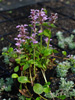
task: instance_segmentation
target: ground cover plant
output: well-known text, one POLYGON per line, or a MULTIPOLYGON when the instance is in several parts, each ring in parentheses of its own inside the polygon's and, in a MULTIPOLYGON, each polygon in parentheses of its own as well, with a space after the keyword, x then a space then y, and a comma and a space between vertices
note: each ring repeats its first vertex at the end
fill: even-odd
POLYGON ((52 41, 51 36, 52 32, 52 29, 56 27, 54 24, 56 21, 58 17, 57 13, 51 13, 51 14, 48 18, 46 9, 42 8, 41 10, 37 10, 31 9, 30 15, 29 17, 31 20, 29 25, 25 24, 23 25, 19 25, 15 28, 18 28, 19 33, 17 37, 16 39, 15 37, 16 42, 16 44, 15 42, 16 47, 15 49, 11 47, 7 47, 3 48, 2 53, 2 54, 4 57, 4 62, 10 66, 12 66, 14 67, 14 71, 12 75, 12 79, 13 77, 16 81, 17 79, 16 83, 19 82, 19 92, 22 94, 21 99, 24 100, 48 100, 52 99, 54 100, 57 98, 61 100, 65 100, 64 99, 69 97, 71 98, 75 96, 75 95, 74 82, 72 81, 68 81, 65 78, 70 68, 73 73, 75 72, 74 66, 75 66, 74 62, 75 58, 75 56, 73 55, 68 55, 67 57, 67 54, 64 50, 62 53, 64 58, 60 57, 64 60, 62 62, 56 61, 59 60, 55 58, 58 58, 55 54, 59 52, 51 46, 50 41, 52 41), (60 80, 59 84, 59 88, 55 91, 52 91, 50 86, 52 82, 48 81, 47 80, 45 71, 49 69, 54 69, 54 67, 57 73, 57 78, 58 76, 60 80), (41 73, 44 80, 42 84, 40 81, 40 73, 41 73), (35 96, 36 94, 36 98, 35 96))
POLYGON ((73 41, 74 39, 74 35, 72 33, 71 36, 64 38, 63 34, 60 30, 58 33, 57 31, 57 35, 56 33, 58 40, 58 45, 62 48, 64 48, 68 46, 70 48, 68 49, 72 49, 71 50, 75 48, 75 42, 73 41))

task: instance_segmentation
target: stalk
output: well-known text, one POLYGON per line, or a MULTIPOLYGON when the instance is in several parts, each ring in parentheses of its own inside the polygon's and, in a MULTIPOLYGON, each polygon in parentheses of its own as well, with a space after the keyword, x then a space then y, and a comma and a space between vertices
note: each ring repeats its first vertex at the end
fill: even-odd
POLYGON ((35 72, 36 74, 35 69, 35 46, 34 49, 34 78, 35 76, 35 72))
POLYGON ((39 94, 39 96, 44 100, 48 100, 42 96, 39 94))
POLYGON ((41 69, 45 82, 46 84, 47 82, 47 78, 46 80, 45 72, 41 69))
POLYGON ((31 97, 32 95, 29 90, 26 84, 25 83, 25 87, 28 92, 28 93, 31 97))
POLYGON ((33 81, 31 73, 31 66, 29 69, 30 77, 32 87, 33 85, 33 81))
POLYGON ((48 38, 47 48, 49 48, 50 40, 50 38, 48 38))
MULTIPOLYGON (((46 80, 45 72, 41 69, 45 82, 46 84, 47 82, 47 78, 46 80)), ((51 97, 52 95, 53 100, 55 100, 53 96, 51 91, 50 90, 51 97)), ((49 88, 49 85, 46 86, 49 88)), ((43 100, 48 100, 46 99, 45 99, 43 100)))
MULTIPOLYGON (((40 37, 40 47, 42 51, 42 34, 40 37)), ((42 24, 41 26, 41 31, 42 29, 42 24)))

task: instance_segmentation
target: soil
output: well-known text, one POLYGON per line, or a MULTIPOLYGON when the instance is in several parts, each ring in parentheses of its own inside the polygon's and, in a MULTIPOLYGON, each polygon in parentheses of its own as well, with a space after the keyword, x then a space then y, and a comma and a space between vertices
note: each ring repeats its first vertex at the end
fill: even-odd
MULTIPOLYGON (((64 36, 69 36, 75 28, 75 0, 49 0, 51 1, 36 4, 23 7, 21 7, 17 9, 1 12, 0 13, 0 53, 2 52, 2 48, 5 47, 9 46, 10 45, 14 47, 15 47, 14 43, 15 43, 14 39, 18 34, 18 32, 16 28, 17 25, 25 24, 29 24, 30 22, 29 18, 28 17, 30 14, 30 9, 39 9, 43 8, 43 7, 47 9, 48 13, 49 16, 52 13, 50 12, 57 13, 58 13, 58 19, 56 23, 57 28, 52 30, 52 35, 53 39, 51 43, 52 45, 53 43, 53 47, 57 49, 59 52, 60 50, 59 54, 61 57, 61 53, 62 49, 57 46, 57 41, 58 43, 56 36, 54 39, 54 35, 55 36, 57 31, 61 31, 64 32, 64 36)), ((2 62, 2 58, 0 61, 0 67, 1 65, 0 69, 1 69, 0 72, 0 77, 8 77, 12 74, 10 72, 9 76, 8 74, 3 74, 7 71, 9 74, 9 71, 11 71, 8 66, 4 66, 6 65, 2 62), (6 70, 4 70, 5 68, 6 70), (2 70, 1 68, 2 67, 2 70)), ((0 100, 4 100, 3 99, 4 98, 6 98, 8 100, 9 96, 10 98, 11 96, 12 100, 18 100, 18 97, 16 96, 16 92, 13 91, 17 91, 18 94, 18 90, 13 88, 12 91, 13 92, 7 93, 8 92, 4 92, 0 95, 2 95, 2 99, 1 99, 0 100)), ((53 77, 51 73, 55 71, 53 70, 48 70, 47 72, 47 76, 48 80, 52 82, 52 84, 53 84, 57 85, 55 83, 59 81, 59 78, 56 79, 56 75, 54 72, 53 77), (54 77, 53 78, 53 79, 50 78, 54 77)), ((75 54, 75 50, 67 50, 67 47, 66 50, 67 51, 72 54, 75 54)), ((69 80, 71 80, 75 81, 74 75, 73 77, 69 78, 69 80)), ((68 74, 67 78, 68 77, 72 74, 68 74)), ((72 99, 65 99, 68 100, 74 100, 72 99)))

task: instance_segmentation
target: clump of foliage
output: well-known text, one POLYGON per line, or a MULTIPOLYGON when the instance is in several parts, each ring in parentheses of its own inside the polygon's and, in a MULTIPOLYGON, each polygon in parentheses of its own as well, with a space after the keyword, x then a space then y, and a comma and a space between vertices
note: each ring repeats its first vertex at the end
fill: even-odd
MULTIPOLYGON (((15 65, 14 68, 14 73, 12 74, 12 78, 17 79, 20 85, 19 87, 19 91, 22 95, 23 96, 19 95, 19 99, 25 100, 23 99, 30 100, 35 100, 32 93, 31 92, 28 87, 28 84, 30 84, 32 88, 34 93, 38 95, 39 96, 35 99, 38 100, 47 100, 47 98, 51 98, 54 100, 55 97, 62 99, 67 97, 71 97, 75 95, 74 94, 75 90, 72 90, 72 87, 74 87, 74 83, 71 81, 65 82, 67 81, 63 78, 60 79, 60 81, 59 90, 56 90, 56 92, 52 92, 50 86, 51 83, 47 81, 46 75, 45 72, 48 69, 50 69, 57 65, 56 64, 55 53, 58 53, 58 51, 51 46, 50 41, 52 41, 51 37, 52 31, 52 29, 56 27, 54 24, 58 18, 57 13, 51 13, 51 17, 50 15, 48 18, 46 9, 42 8, 41 10, 37 10, 31 9, 30 16, 29 16, 31 20, 31 24, 27 25, 28 24, 20 25, 19 25, 15 28, 18 28, 19 33, 17 37, 16 39, 15 37, 16 43, 15 42, 16 47, 14 50, 12 47, 4 48, 3 47, 2 54, 4 57, 4 62, 7 64, 11 65, 15 65), (39 80, 40 75, 37 73, 39 73, 41 72, 44 79, 45 83, 42 85, 39 80), (32 31, 28 31, 28 28, 32 29, 30 30, 32 31), (45 95, 42 94, 44 93, 45 95), (69 95, 68 93, 69 91, 69 95)), ((68 69, 73 68, 70 66, 74 65, 70 58, 66 58, 68 59, 62 62, 58 63, 56 70, 57 72, 57 76, 60 77, 65 77, 68 71, 68 69)), ((61 40, 62 41, 58 44, 63 44, 61 47, 63 48, 65 45, 66 39, 69 40, 69 38, 64 39, 63 35, 60 32, 59 40, 61 40)), ((72 42, 73 38, 73 36, 71 36, 70 43, 72 42)), ((65 51, 61 52, 66 56, 66 52, 65 51)))
POLYGON ((69 60, 71 66, 71 70, 74 74, 75 72, 75 55, 69 55, 66 57, 69 57, 68 62, 69 60))
POLYGON ((53 97, 50 95, 50 93, 45 94, 45 95, 47 98, 51 98, 55 97, 56 99, 56 97, 61 99, 62 100, 63 100, 68 97, 73 98, 71 97, 75 96, 75 89, 73 89, 74 85, 74 82, 72 81, 66 81, 66 79, 62 78, 60 78, 59 88, 60 89, 56 90, 57 91, 52 93, 53 97))
POLYGON ((49 90, 49 86, 46 78, 45 72, 51 63, 52 64, 53 67, 54 59, 52 59, 52 62, 50 62, 50 58, 55 55, 53 54, 58 52, 56 51, 58 50, 53 49, 51 43, 50 45, 50 41, 52 41, 51 36, 51 29, 56 27, 55 26, 54 23, 55 23, 57 18, 58 18, 57 13, 51 13, 51 17, 50 15, 48 18, 46 9, 42 8, 41 10, 37 10, 31 9, 30 16, 29 16, 31 20, 31 24, 27 25, 28 24, 20 25, 19 25, 15 28, 18 28, 19 33, 17 37, 16 39, 15 37, 16 43, 15 42, 16 47, 14 50, 12 47, 6 48, 3 49, 2 55, 4 56, 4 60, 6 64, 12 63, 12 65, 15 61, 16 65, 13 72, 16 72, 12 74, 12 78, 16 78, 20 84, 20 93, 27 97, 33 98, 32 95, 28 89, 27 84, 28 83, 30 83, 33 88, 33 91, 37 94, 38 94, 40 98, 45 98, 40 95, 44 92, 49 90), (39 83, 35 83, 36 78, 37 80, 39 70, 41 71, 45 81, 45 84, 47 84, 45 88, 39 83), (27 27, 30 27, 31 29, 31 33, 29 33, 27 27), (23 85, 24 85, 26 93, 23 93, 23 85), (44 46, 43 43, 43 37, 44 39, 44 46), (40 38, 39 42, 38 39, 38 38, 40 38), (20 74, 17 73, 20 71, 20 74), (38 90, 37 88, 38 86, 38 90))
POLYGON ((6 92, 11 91, 11 88, 13 84, 13 79, 11 78, 6 78, 5 81, 2 77, 0 80, 0 92, 4 91, 8 91, 6 92))
POLYGON ((65 48, 67 45, 70 49, 74 49, 75 47, 75 42, 73 41, 74 37, 74 35, 72 35, 68 37, 65 38, 63 35, 64 34, 60 31, 59 30, 56 34, 58 39, 58 44, 61 48, 65 48))
POLYGON ((65 77, 67 74, 69 68, 71 68, 70 62, 66 61, 62 61, 64 62, 60 62, 57 66, 56 69, 58 78, 59 77, 65 77))

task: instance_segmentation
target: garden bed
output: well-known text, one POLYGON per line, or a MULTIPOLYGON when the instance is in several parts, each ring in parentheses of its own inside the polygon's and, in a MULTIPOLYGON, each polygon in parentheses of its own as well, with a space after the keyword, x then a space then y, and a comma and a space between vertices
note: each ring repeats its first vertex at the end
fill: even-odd
MULTIPOLYGON (((17 29, 16 28, 17 25, 25 24, 29 24, 30 23, 30 19, 28 17, 30 14, 30 9, 40 9, 45 7, 47 9, 48 13, 49 16, 52 13, 50 12, 57 13, 58 13, 58 19, 56 23, 57 28, 53 28, 52 33, 53 41, 52 39, 51 43, 55 49, 59 51, 59 53, 55 55, 59 57, 58 60, 62 61, 63 60, 62 51, 66 50, 68 53, 69 54, 73 54, 74 56, 75 52, 73 48, 73 50, 69 50, 69 48, 65 47, 67 48, 63 49, 57 45, 58 42, 56 36, 56 32, 60 31, 64 32, 65 36, 64 34, 65 37, 70 36, 70 34, 72 34, 73 29, 74 31, 75 25, 75 11, 74 13, 75 7, 74 8, 75 1, 73 0, 68 0, 70 1, 66 0, 65 1, 63 0, 51 0, 50 2, 40 3, 33 5, 27 6, 14 10, 3 12, 0 13, 0 25, 1 23, 0 32, 0 52, 2 52, 2 48, 5 47, 9 46, 7 45, 12 45, 12 47, 15 47, 14 42, 15 44, 14 38, 17 37, 18 33, 17 29), (61 56, 61 60, 60 58, 61 56), (54 37, 55 36, 55 39, 54 37)), ((50 85, 52 92, 53 92, 59 88, 59 80, 60 80, 57 76, 55 68, 57 66, 53 66, 53 68, 50 67, 46 72, 46 74, 47 80, 51 82, 51 85, 50 85)), ((10 92, 4 92, 0 93, 0 94, 2 97, 0 98, 3 100, 5 97, 6 99, 7 100, 9 99, 7 98, 11 98, 11 100, 19 100, 19 97, 17 95, 19 90, 16 85, 16 82, 14 82, 14 84, 12 88, 12 91, 10 92)), ((9 77, 10 77, 13 72, 13 67, 7 66, 3 63, 3 58, 1 58, 0 65, 3 69, 0 70, 0 76, 4 78, 9 77), (5 69, 7 70, 4 70, 5 69)), ((75 82, 75 74, 72 73, 70 69, 66 77, 68 81, 72 81, 75 82)), ((39 73, 41 71, 38 71, 39 74, 38 76, 40 77, 37 82, 39 82, 43 85, 44 84, 44 80, 42 76, 42 73, 39 73)), ((68 98, 64 100, 72 100, 75 98, 69 99, 71 98, 68 98)), ((30 91, 32 92, 33 95, 32 87, 30 87, 30 91)), ((34 98, 36 98, 36 96, 38 95, 34 94, 34 98)), ((54 100, 58 100, 60 99, 56 99, 54 100)), ((41 100, 43 100, 42 98, 41 100)), ((49 98, 48 100, 50 100, 49 98)))

